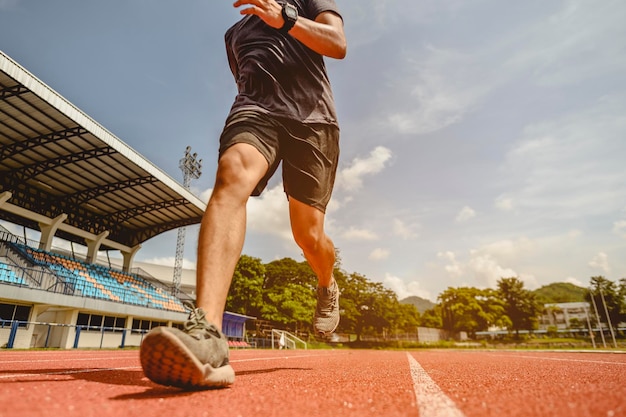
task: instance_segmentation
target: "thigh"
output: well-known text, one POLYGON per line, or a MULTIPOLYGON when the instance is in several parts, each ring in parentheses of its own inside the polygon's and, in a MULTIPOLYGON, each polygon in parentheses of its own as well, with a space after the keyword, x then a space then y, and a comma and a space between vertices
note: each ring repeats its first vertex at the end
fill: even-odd
POLYGON ((255 147, 243 141, 234 144, 226 149, 220 157, 217 170, 215 184, 214 193, 219 193, 224 191, 239 198, 246 199, 251 195, 261 179, 265 176, 268 169, 268 164, 264 156, 255 147))
POLYGON ((242 111, 237 113, 230 115, 226 122, 224 129, 220 137, 220 143, 219 156, 220 160, 227 154, 234 145, 242 144, 246 144, 254 148, 259 154, 263 156, 267 163, 267 168, 250 194, 256 196, 260 195, 266 186, 269 180, 276 170, 280 162, 280 149, 278 137, 278 125, 270 118, 264 114, 253 111, 242 111))

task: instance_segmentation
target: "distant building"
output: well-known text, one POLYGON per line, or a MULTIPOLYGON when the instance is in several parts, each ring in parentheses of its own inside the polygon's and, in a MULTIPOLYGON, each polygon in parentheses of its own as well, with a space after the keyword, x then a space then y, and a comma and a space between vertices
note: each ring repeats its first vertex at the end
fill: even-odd
POLYGON ((578 322, 580 328, 587 328, 588 318, 591 323, 595 323, 593 312, 588 302, 570 302, 568 303, 553 303, 544 305, 544 310, 539 321, 539 330, 545 330, 549 327, 555 327, 560 330, 572 328, 572 323, 578 322))

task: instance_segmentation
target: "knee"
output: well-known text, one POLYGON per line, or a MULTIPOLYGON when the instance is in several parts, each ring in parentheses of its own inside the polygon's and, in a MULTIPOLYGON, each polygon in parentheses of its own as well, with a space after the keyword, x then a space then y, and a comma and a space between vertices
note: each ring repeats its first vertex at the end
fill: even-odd
POLYGON ((328 239, 323 231, 318 230, 315 228, 294 228, 293 233, 294 239, 297 245, 302 249, 305 254, 315 254, 326 249, 328 239))
POLYGON ((231 185, 236 186, 240 185, 245 181, 246 175, 243 162, 239 155, 235 153, 225 153, 219 160, 216 174, 215 187, 220 188, 231 185))
POLYGON ((267 169, 267 162, 262 155, 252 148, 244 148, 234 145, 221 156, 218 162, 218 167, 216 175, 214 191, 228 190, 228 194, 241 194, 247 197, 262 178, 267 169))

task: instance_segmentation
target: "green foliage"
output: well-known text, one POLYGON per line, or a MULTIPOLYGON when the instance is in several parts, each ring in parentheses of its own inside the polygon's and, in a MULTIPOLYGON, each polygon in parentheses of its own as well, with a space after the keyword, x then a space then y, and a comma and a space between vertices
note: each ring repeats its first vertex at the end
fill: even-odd
POLYGON ((317 284, 317 278, 307 262, 297 262, 289 258, 284 258, 266 264, 266 272, 263 283, 263 302, 260 318, 294 330, 310 329, 316 304, 315 291, 317 284))
MULTIPOLYGON (((410 297, 400 301, 394 292, 358 273, 347 273, 340 268, 340 258, 338 250, 334 276, 340 288, 341 321, 337 332, 355 334, 358 342, 363 335, 379 335, 384 332, 390 333, 415 332, 416 327, 442 328, 454 333, 463 331, 472 336, 491 327, 505 328, 515 332, 519 338, 519 330, 536 330, 540 313, 558 314, 558 307, 542 308, 543 304, 584 301, 595 302, 602 321, 606 322, 605 302, 612 324, 626 322, 626 279, 622 279, 617 284, 601 276, 591 278, 590 289, 583 288, 567 283, 554 283, 532 291, 527 290, 519 278, 501 278, 497 283, 497 289, 480 289, 471 287, 449 288, 439 295, 437 304, 417 297, 410 297)), ((306 261, 300 262, 286 258, 263 264, 260 259, 242 255, 236 267, 226 305, 227 310, 269 321, 274 325, 297 331, 310 332, 316 301, 317 277, 306 261)), ((586 324, 574 321, 569 323, 571 328, 585 328, 586 324)))
POLYGON ((621 314, 620 315, 620 322, 626 322, 626 278, 620 279, 617 291, 617 298, 621 314))
POLYGON ((626 319, 624 307, 624 294, 626 294, 626 279, 620 280, 619 286, 602 276, 591 277, 590 291, 586 292, 586 302, 595 303, 596 308, 602 322, 607 322, 607 316, 606 311, 608 311, 608 316, 612 324, 615 325, 626 319))
POLYGON ((363 334, 374 333, 380 333, 385 329, 393 331, 405 331, 409 329, 414 330, 419 324, 419 313, 413 305, 404 305, 399 302, 396 294, 379 283, 372 282, 362 275, 354 273, 347 275, 341 271, 335 270, 335 277, 341 289, 341 299, 342 318, 340 323, 339 332, 345 332, 356 333, 358 341, 363 334))
POLYGON ((588 290, 570 283, 553 283, 548 285, 540 287, 539 289, 532 291, 536 296, 538 301, 542 304, 577 302, 581 302, 585 301, 585 296, 588 290))
POLYGON ((235 270, 226 304, 226 309, 232 312, 251 316, 255 317, 259 315, 262 304, 262 286, 265 273, 265 268, 260 259, 251 257, 246 255, 242 255, 239 260, 235 270))
POLYGON ((421 317, 421 326, 424 327, 435 328, 439 328, 437 329, 443 328, 443 323, 441 310, 441 306, 438 304, 431 309, 426 310, 421 317))
POLYGON ((439 296, 443 328, 451 332, 459 332, 464 331, 473 337, 477 331, 486 331, 492 325, 502 324, 502 318, 505 306, 502 300, 498 298, 498 294, 494 291, 490 289, 481 290, 473 287, 463 287, 461 288, 449 288, 439 296))
MULTIPOLYGON (((226 308, 230 311, 269 321, 274 325, 298 331, 311 331, 312 322, 316 303, 317 278, 307 262, 298 262, 289 258, 280 259, 264 265, 259 259, 242 255, 236 267, 227 301, 226 308)), ((401 304, 394 292, 386 288, 380 283, 376 283, 359 274, 347 274, 338 268, 339 262, 333 274, 341 290, 340 303, 342 317, 338 331, 356 334, 359 339, 362 334, 374 333, 379 334, 385 330, 394 332, 413 331, 420 325, 420 314, 413 305, 401 304)))
POLYGON ((521 330, 533 330, 537 328, 538 321, 538 317, 541 311, 541 307, 537 300, 535 294, 528 290, 524 289, 524 284, 519 278, 514 277, 510 278, 502 278, 497 282, 499 295, 504 302, 504 311, 506 315, 510 320, 510 324, 509 329, 518 332, 521 330))
POLYGON ((261 309, 261 316, 266 320, 280 324, 285 327, 291 328, 295 331, 308 328, 312 320, 315 307, 315 298, 310 295, 310 291, 305 287, 296 283, 287 283, 287 284, 265 292, 263 306, 261 309))

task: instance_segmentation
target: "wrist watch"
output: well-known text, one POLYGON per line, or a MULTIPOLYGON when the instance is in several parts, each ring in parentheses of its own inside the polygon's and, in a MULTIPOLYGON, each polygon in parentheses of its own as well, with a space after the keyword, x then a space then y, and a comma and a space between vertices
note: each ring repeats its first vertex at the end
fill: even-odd
POLYGON ((282 16, 284 20, 284 24, 279 30, 281 33, 286 34, 292 29, 296 22, 298 18, 298 11, 296 7, 291 4, 287 3, 283 3, 282 8, 282 16))

